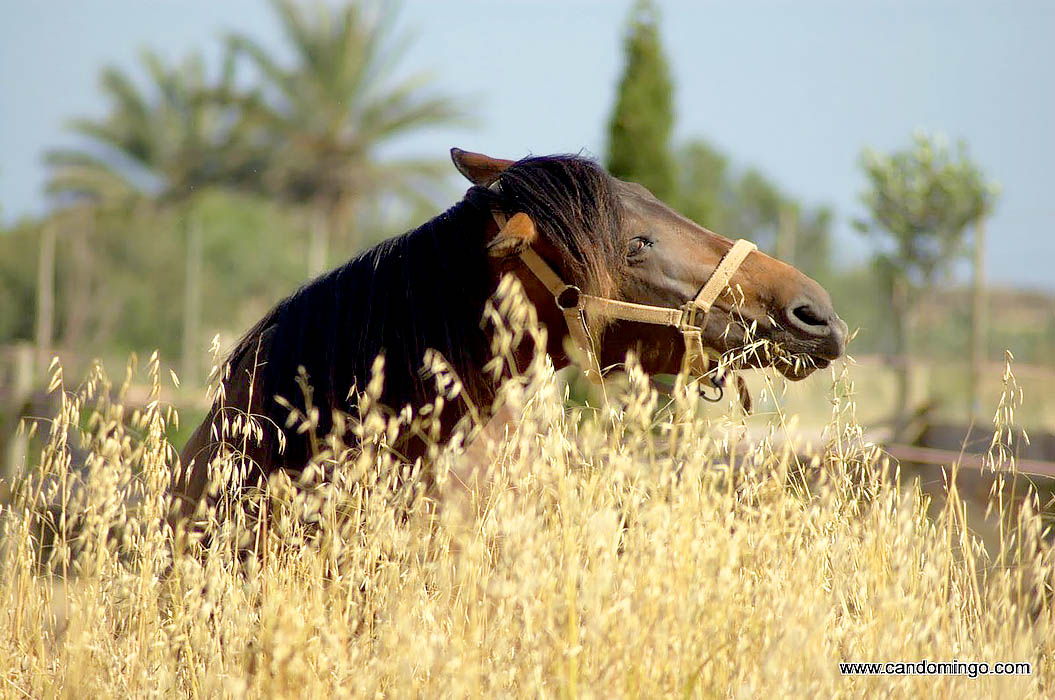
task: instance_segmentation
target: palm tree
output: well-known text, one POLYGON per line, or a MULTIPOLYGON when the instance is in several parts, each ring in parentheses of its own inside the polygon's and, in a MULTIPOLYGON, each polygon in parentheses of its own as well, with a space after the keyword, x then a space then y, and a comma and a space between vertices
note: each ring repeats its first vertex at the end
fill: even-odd
POLYGON ((86 147, 51 151, 45 158, 52 169, 48 191, 100 211, 146 207, 154 211, 171 211, 182 218, 187 240, 186 278, 184 294, 182 372, 185 378, 196 378, 201 306, 201 228, 189 214, 189 203, 195 194, 210 186, 227 185, 245 178, 245 173, 256 166, 233 107, 220 97, 230 92, 233 73, 228 64, 217 87, 208 85, 202 60, 194 55, 175 67, 166 66, 156 54, 148 51, 141 58, 151 81, 150 92, 141 91, 127 74, 111 66, 102 73, 102 88, 110 103, 110 113, 101 120, 82 119, 72 122, 71 129, 86 140, 86 147))
POLYGON ((311 217, 308 263, 310 274, 325 269, 329 241, 342 233, 348 237, 343 242, 351 251, 363 243, 351 230, 358 210, 365 203, 389 195, 420 200, 445 172, 441 161, 413 159, 381 159, 381 147, 416 130, 464 122, 463 114, 453 101, 428 89, 428 80, 420 75, 399 80, 392 79, 405 43, 391 40, 393 15, 373 4, 353 4, 335 11, 320 3, 307 7, 289 0, 272 0, 295 58, 291 66, 282 66, 261 43, 238 33, 227 37, 231 60, 247 59, 265 83, 240 101, 247 131, 255 134, 255 141, 262 149, 258 161, 265 163, 251 184, 258 191, 305 208, 311 217))

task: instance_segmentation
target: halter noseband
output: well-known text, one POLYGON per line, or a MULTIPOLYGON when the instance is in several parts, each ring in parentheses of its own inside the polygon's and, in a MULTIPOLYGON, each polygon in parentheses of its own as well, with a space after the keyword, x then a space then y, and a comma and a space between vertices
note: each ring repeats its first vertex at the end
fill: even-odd
MULTIPOLYGON (((674 308, 634 303, 585 294, 578 287, 568 284, 530 247, 520 253, 520 259, 543 284, 553 296, 556 304, 562 311, 572 340, 586 359, 589 367, 584 369, 585 377, 598 384, 602 377, 601 369, 586 322, 586 312, 609 318, 674 327, 682 334, 685 346, 682 370, 700 377, 706 376, 710 369, 710 355, 702 344, 701 322, 748 255, 758 248, 753 242, 741 239, 735 242, 698 293, 679 308, 674 308)), ((501 231, 507 220, 504 214, 493 211, 493 216, 501 231)), ((721 387, 712 378, 712 384, 721 387)))

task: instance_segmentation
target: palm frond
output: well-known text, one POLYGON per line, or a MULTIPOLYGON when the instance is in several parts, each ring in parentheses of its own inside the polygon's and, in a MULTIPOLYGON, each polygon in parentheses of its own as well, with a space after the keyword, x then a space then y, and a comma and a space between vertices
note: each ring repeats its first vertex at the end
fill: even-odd
POLYGON ((128 173, 105 159, 97 156, 79 151, 67 150, 57 150, 46 153, 45 160, 53 170, 45 189, 50 194, 90 199, 96 202, 113 202, 134 200, 147 194, 128 173))

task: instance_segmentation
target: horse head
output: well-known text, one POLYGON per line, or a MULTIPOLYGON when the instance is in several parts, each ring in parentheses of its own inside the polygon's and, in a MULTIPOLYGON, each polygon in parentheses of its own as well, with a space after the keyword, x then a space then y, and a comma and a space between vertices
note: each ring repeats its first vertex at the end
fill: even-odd
POLYGON ((735 368, 772 366, 790 379, 799 380, 844 354, 848 327, 835 312, 829 294, 815 281, 792 266, 759 251, 744 242, 736 244, 682 216, 639 184, 617 180, 591 161, 573 156, 533 158, 513 161, 452 149, 452 158, 458 170, 476 186, 474 199, 492 208, 495 218, 487 245, 498 269, 516 272, 547 328, 559 327, 549 354, 560 355, 563 338, 576 335, 578 312, 600 368, 618 364, 633 350, 648 373, 678 373, 691 349, 687 339, 694 336, 708 353, 733 357, 735 368), (565 301, 560 295, 574 289, 576 298, 565 301), (692 303, 707 295, 706 304, 692 303))

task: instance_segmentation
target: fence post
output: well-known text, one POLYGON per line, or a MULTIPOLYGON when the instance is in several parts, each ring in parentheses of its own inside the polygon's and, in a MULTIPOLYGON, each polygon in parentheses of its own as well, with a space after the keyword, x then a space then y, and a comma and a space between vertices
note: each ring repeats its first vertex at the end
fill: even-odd
POLYGON ((12 390, 10 406, 14 412, 14 426, 0 476, 9 485, 18 473, 27 453, 28 441, 25 432, 17 430, 21 417, 22 409, 32 393, 34 382, 35 351, 33 344, 21 343, 12 348, 12 390))
POLYGON ((983 371, 987 353, 987 304, 985 286, 985 236, 984 219, 980 218, 975 225, 973 259, 973 273, 971 299, 971 324, 969 386, 967 411, 969 420, 981 416, 983 371))
POLYGON ((36 326, 35 333, 40 371, 46 373, 50 355, 53 338, 54 310, 55 260, 56 248, 56 223, 47 223, 40 229, 40 253, 38 261, 36 308, 36 326))

